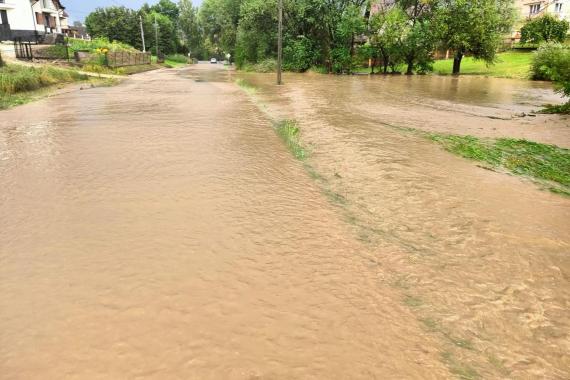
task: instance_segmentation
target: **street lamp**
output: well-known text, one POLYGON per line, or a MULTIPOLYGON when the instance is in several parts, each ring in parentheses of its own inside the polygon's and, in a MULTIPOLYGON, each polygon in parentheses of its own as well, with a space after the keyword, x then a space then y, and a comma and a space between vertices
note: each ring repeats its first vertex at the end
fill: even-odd
POLYGON ((278 48, 277 71, 277 84, 282 86, 282 45, 283 23, 283 19, 282 21, 283 13, 283 0, 279 0, 278 7, 278 48))

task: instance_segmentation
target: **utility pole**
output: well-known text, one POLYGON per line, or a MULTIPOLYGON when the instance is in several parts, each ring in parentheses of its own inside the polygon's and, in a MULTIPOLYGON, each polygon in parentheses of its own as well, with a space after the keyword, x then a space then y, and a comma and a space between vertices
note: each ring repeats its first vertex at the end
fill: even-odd
POLYGON ((140 24, 141 34, 142 40, 143 52, 146 52, 145 39, 143 25, 142 19, 142 15, 139 15, 140 20, 140 24))
POLYGON ((278 49, 277 70, 277 84, 282 86, 282 45, 283 23, 283 0, 279 0, 278 7, 279 7, 278 12, 279 25, 278 26, 278 49))
POLYGON ((156 13, 155 16, 155 25, 154 23, 155 29, 156 47, 157 62, 158 60, 159 62, 159 49, 158 32, 158 25, 156 17, 156 13))

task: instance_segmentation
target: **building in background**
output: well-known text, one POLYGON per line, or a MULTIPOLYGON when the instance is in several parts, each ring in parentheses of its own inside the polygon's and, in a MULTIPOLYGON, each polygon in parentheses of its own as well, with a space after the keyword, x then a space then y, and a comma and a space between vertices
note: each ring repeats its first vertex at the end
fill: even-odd
POLYGON ((547 14, 552 15, 560 19, 570 20, 570 0, 515 0, 515 6, 519 11, 520 19, 523 20, 531 19, 537 17, 547 14))
POLYGON ((64 7, 59 0, 0 0, 0 41, 11 40, 19 38, 30 41, 54 41, 57 37, 62 35, 67 24, 67 15, 64 7))

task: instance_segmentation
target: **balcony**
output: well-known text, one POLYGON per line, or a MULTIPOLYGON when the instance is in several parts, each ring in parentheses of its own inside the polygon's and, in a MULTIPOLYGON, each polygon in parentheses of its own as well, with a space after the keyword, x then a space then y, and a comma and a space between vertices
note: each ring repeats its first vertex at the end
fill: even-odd
MULTIPOLYGON (((40 7, 39 11, 44 13, 57 14, 60 12, 56 8, 51 0, 41 0, 37 3, 40 7)), ((34 10, 38 11, 38 8, 34 10)))

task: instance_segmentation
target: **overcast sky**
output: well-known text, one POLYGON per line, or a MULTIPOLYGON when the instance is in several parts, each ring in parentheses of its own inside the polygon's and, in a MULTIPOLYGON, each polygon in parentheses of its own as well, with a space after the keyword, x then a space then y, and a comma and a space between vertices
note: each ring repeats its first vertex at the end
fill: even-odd
MULTIPOLYGON (((150 4, 158 2, 158 0, 61 0, 62 5, 66 7, 67 12, 73 21, 83 21, 87 15, 97 7, 101 7, 117 5, 122 5, 134 9, 138 9, 146 2, 150 4)), ((193 5, 199 5, 203 0, 193 0, 193 5)), ((177 2, 177 0, 172 1, 177 2)))

